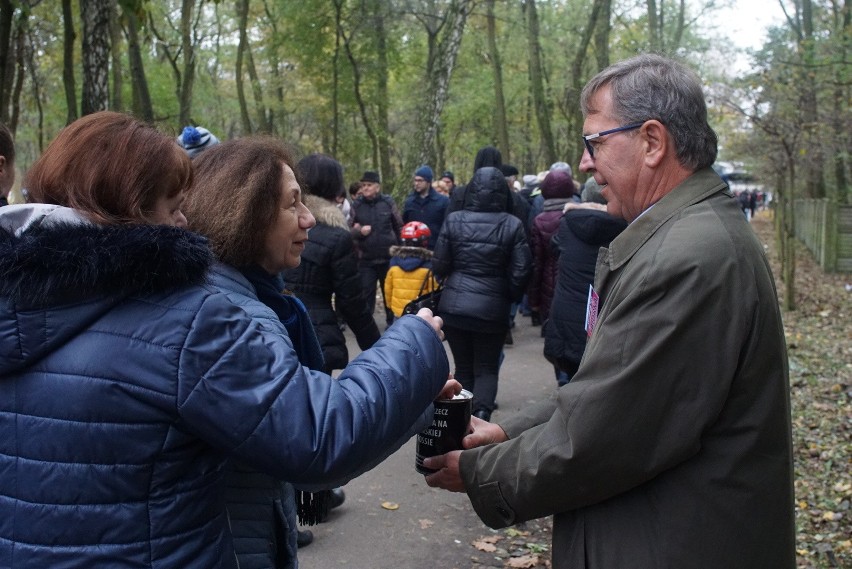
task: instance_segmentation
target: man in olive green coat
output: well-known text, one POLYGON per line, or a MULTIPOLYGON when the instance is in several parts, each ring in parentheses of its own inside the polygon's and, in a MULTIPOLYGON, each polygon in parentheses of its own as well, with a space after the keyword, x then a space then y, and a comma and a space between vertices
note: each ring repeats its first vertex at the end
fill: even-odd
POLYGON ((465 449, 426 461, 439 472, 426 477, 429 485, 467 493, 479 517, 493 528, 554 514, 553 569, 667 568, 672 569, 791 569, 795 568, 792 451, 786 348, 774 282, 762 249, 726 185, 710 168, 716 157, 716 136, 708 124, 700 80, 691 71, 667 58, 646 54, 611 66, 593 78, 581 94, 586 148, 580 166, 602 186, 611 213, 622 215, 631 225, 599 255, 594 290, 590 292, 590 339, 577 375, 554 398, 495 425, 473 418, 473 432, 464 441, 465 449))

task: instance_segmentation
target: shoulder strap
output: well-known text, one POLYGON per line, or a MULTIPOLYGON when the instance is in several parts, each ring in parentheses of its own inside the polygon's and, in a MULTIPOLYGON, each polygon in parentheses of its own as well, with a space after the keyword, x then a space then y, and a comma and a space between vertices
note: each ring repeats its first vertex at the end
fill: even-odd
POLYGON ((433 278, 433 272, 431 268, 429 268, 426 275, 422 282, 419 290, 418 297, 423 295, 426 284, 433 278))

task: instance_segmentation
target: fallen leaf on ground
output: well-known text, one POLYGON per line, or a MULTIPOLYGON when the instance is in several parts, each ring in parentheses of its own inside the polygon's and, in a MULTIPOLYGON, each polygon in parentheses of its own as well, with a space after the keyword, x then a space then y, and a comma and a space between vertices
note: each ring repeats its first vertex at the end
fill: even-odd
POLYGON ((472 545, 477 549, 484 552, 493 552, 497 550, 496 546, 491 543, 482 540, 472 542, 472 545))
POLYGON ((539 564, 539 557, 535 555, 526 555, 518 557, 512 558, 506 561, 506 566, 515 569, 531 569, 535 567, 539 564))
POLYGON ((399 504, 393 502, 387 501, 383 502, 382 501, 381 507, 387 510, 395 510, 399 509, 399 504))

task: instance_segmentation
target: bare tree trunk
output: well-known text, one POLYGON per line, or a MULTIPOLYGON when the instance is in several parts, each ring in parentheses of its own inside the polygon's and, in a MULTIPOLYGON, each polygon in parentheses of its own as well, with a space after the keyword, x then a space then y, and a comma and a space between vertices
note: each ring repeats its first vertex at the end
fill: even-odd
POLYGON ((502 152, 502 156, 505 162, 511 162, 508 128, 504 93, 503 88, 502 66, 496 36, 496 26, 494 12, 495 0, 487 0, 487 33, 488 47, 494 78, 495 111, 493 115, 495 133, 498 145, 502 152))
POLYGON ((598 67, 600 67, 602 57, 608 59, 609 10, 610 0, 596 0, 589 12, 589 16, 571 65, 571 86, 565 90, 563 113, 568 121, 569 132, 576 132, 577 137, 569 143, 568 151, 571 156, 583 153, 579 141, 582 128, 583 118, 579 102, 580 94, 582 90, 584 75, 583 71, 586 63, 588 49, 594 36, 598 67), (603 42, 604 55, 597 51, 601 48, 603 42))
POLYGON ((36 105, 37 115, 37 140, 39 153, 43 152, 45 146, 44 141, 44 110, 42 100, 43 96, 41 82, 37 72, 37 67, 34 56, 35 48, 34 49, 35 42, 30 34, 26 53, 27 67, 29 68, 33 99, 36 105))
POLYGON ((262 86, 259 79, 254 62, 250 43, 246 43, 246 51, 248 72, 252 88, 256 108, 258 131, 267 134, 271 133, 272 128, 269 114, 264 102, 262 86))
POLYGON ((427 86, 427 97, 421 141, 420 159, 422 163, 435 163, 435 143, 440 117, 447 99, 449 84, 460 47, 466 22, 469 15, 473 8, 474 0, 452 0, 447 10, 447 20, 448 26, 438 44, 433 74, 425 78, 427 86))
POLYGON ((9 104, 11 96, 14 73, 15 53, 14 46, 12 42, 12 31, 15 9, 10 0, 0 0, 0 122, 9 123, 9 104))
MULTIPOLYGON (((344 50, 352 68, 353 76, 353 89, 359 112, 367 136, 371 143, 372 151, 372 164, 378 164, 378 138, 374 129, 372 121, 367 110, 366 102, 361 91, 361 78, 362 72, 358 61, 354 55, 351 44, 351 36, 347 36, 342 28, 342 24, 340 21, 338 30, 343 41, 344 50)), ((383 179, 387 179, 383 173, 382 172, 383 179)))
POLYGON ((648 25, 648 41, 649 47, 652 52, 661 52, 663 47, 661 26, 658 20, 657 7, 656 0, 646 0, 648 25))
MULTIPOLYGON (((276 106, 272 108, 268 109, 269 115, 269 132, 280 136, 283 135, 284 118, 285 114, 284 107, 284 93, 283 80, 281 72, 281 63, 276 49, 269 49, 269 65, 274 81, 274 91, 276 106)), ((272 36, 276 46, 280 43, 280 36, 277 24, 277 16, 275 16, 270 8, 268 0, 264 0, 264 10, 273 32, 272 36)))
POLYGON ((82 28, 82 54, 83 70, 82 103, 82 116, 109 108, 109 74, 110 42, 110 28, 109 24, 110 4, 109 0, 80 0, 82 28))
POLYGON ((527 37, 528 41, 531 88, 535 105, 536 115, 539 131, 544 148, 546 162, 550 164, 558 160, 556 149, 551 126, 551 114, 545 90, 543 65, 541 59, 541 47, 539 41, 539 25, 536 4, 535 0, 525 0, 524 4, 527 18, 527 37))
POLYGON ((69 124, 78 118, 76 91, 76 84, 74 72, 74 46, 76 39, 76 34, 74 28, 71 0, 62 0, 63 24, 63 82, 67 111, 66 120, 66 124, 69 124))
POLYGON ((340 131, 339 103, 340 77, 341 24, 342 18, 342 0, 334 0, 335 20, 335 45, 332 63, 333 74, 332 79, 332 121, 331 156, 337 156, 340 131))
POLYGON ((26 53, 25 46, 26 20, 22 18, 16 27, 14 39, 16 56, 15 61, 16 65, 10 103, 11 103, 11 111, 7 126, 12 133, 16 132, 20 114, 20 99, 24 82, 26 53))
POLYGON ((139 39, 139 21, 135 10, 125 8, 123 12, 127 22, 127 28, 126 32, 128 45, 128 55, 133 95, 133 112, 147 122, 154 122, 153 109, 142 57, 139 39))
POLYGON ((180 105, 179 118, 180 124, 183 126, 191 124, 192 106, 192 98, 195 75, 195 67, 196 63, 194 49, 194 43, 192 35, 193 25, 193 18, 196 0, 182 0, 180 28, 181 32, 182 74, 183 80, 180 88, 179 107, 180 105))
POLYGON ((387 55, 386 7, 380 1, 380 9, 375 11, 375 35, 378 61, 378 65, 376 70, 378 91, 377 96, 377 126, 376 138, 380 171, 383 179, 390 180, 395 178, 390 158, 390 149, 389 132, 390 128, 389 109, 389 66, 387 55))
POLYGON ((123 104, 123 75, 121 51, 121 29, 119 21, 118 8, 114 0, 110 0, 110 16, 111 60, 112 82, 112 93, 110 101, 110 108, 116 111, 122 111, 124 107, 123 104))
POLYGON ((599 9, 599 13, 596 19, 594 43, 598 70, 602 70, 610 65, 610 57, 609 50, 611 27, 611 0, 595 0, 595 4, 599 9))
POLYGON ((796 83, 801 90, 801 115, 803 119, 802 129, 804 137, 804 146, 809 152, 804 164, 805 197, 820 198, 825 196, 825 188, 823 174, 823 166, 824 158, 819 133, 816 88, 812 77, 815 61, 812 7, 811 0, 801 0, 794 3, 795 15, 791 17, 782 1, 780 4, 791 30, 797 41, 797 50, 800 61, 799 69, 795 78, 796 83))
POLYGON ((786 253, 786 261, 783 270, 785 288, 784 289, 784 305, 786 310, 791 311, 796 309, 795 288, 796 261, 795 246, 796 237, 795 232, 796 228, 795 223, 795 195, 794 191, 795 169, 795 165, 792 155, 788 155, 789 171, 789 185, 790 191, 786 200, 784 234, 786 253))
POLYGON ((248 0, 237 0, 237 6, 238 16, 239 38, 235 65, 236 69, 236 85, 240 110, 242 125, 245 134, 251 134, 253 129, 249 113, 245 92, 245 87, 243 75, 243 68, 247 43, 248 43, 246 30, 248 7, 248 0))
MULTIPOLYGON (((849 90, 849 84, 844 85, 838 82, 834 92, 834 115, 832 123, 838 148, 834 151, 834 165, 836 189, 835 193, 836 203, 840 204, 849 203, 848 156, 846 150, 852 147, 852 137, 850 137, 849 118, 848 110, 849 90)), ((840 46, 839 61, 848 66, 847 56, 849 43, 852 39, 852 7, 849 0, 845 0, 845 6, 835 16, 838 21, 833 35, 841 38, 839 42, 840 46)))

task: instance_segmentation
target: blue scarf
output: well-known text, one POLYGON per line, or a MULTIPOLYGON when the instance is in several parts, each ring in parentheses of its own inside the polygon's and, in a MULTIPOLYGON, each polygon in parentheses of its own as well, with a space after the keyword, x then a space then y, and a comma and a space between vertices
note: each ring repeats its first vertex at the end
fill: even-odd
POLYGON ((259 267, 250 267, 241 271, 254 287, 259 300, 268 307, 273 310, 285 327, 301 364, 313 370, 321 370, 324 366, 324 359, 321 347, 307 310, 301 301, 285 290, 283 278, 279 275, 271 275, 259 267))
MULTIPOLYGON (((301 301, 285 290, 283 278, 279 275, 271 275, 257 266, 240 270, 254 287, 259 300, 268 307, 273 310, 285 327, 301 364, 313 370, 322 370, 324 366, 323 353, 307 310, 301 301)), ((331 490, 323 490, 316 492, 296 491, 295 496, 298 520, 304 525, 314 525, 327 518, 331 505, 331 490)))

